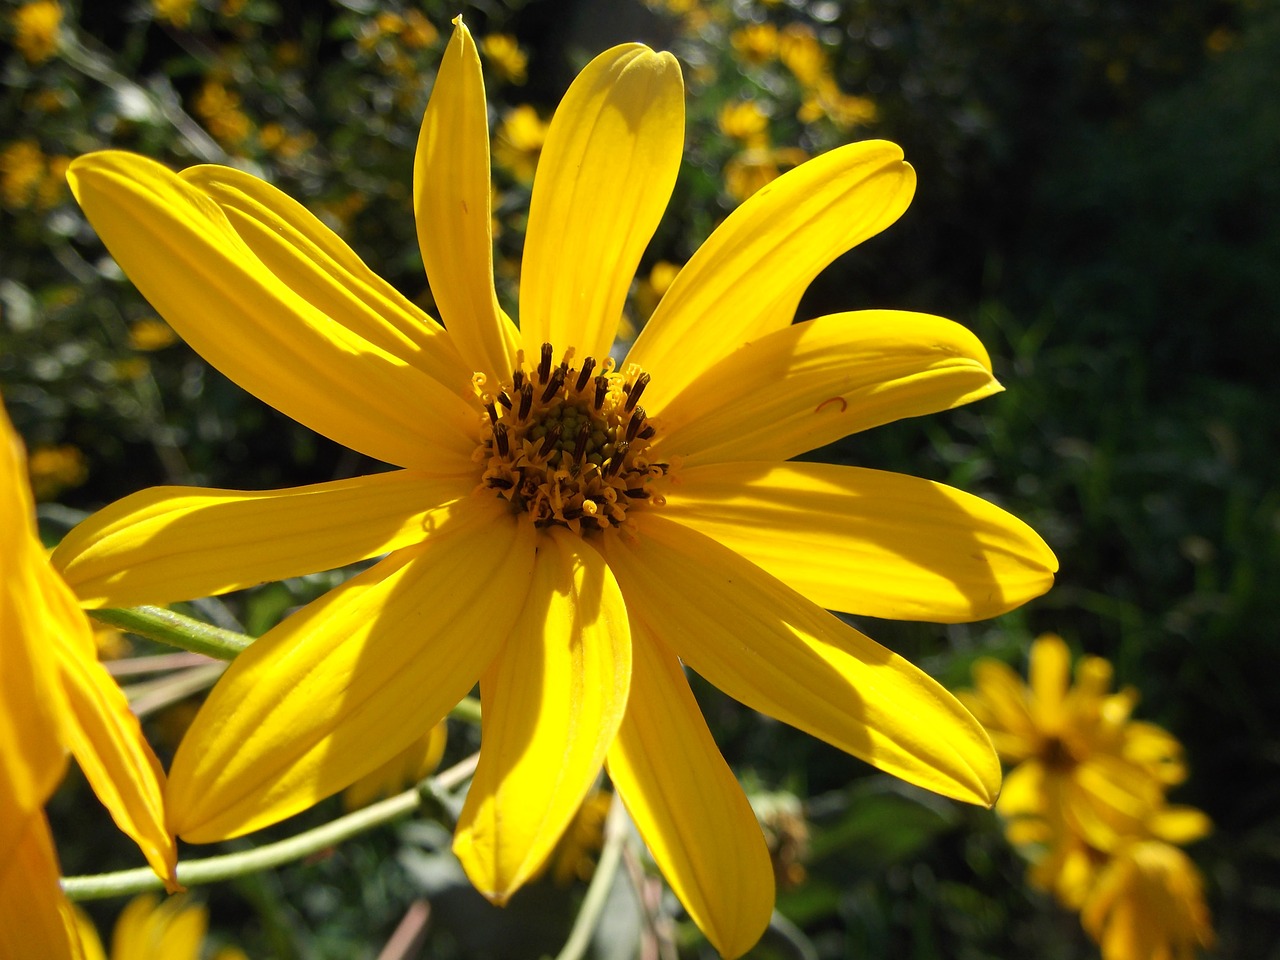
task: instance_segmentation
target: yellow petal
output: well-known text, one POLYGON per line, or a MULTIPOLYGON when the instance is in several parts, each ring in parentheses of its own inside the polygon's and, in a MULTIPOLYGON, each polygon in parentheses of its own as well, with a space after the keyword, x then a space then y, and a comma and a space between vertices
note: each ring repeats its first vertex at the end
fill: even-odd
POLYGON ((1003 817, 1010 819, 1020 817, 1045 817, 1047 800, 1045 781, 1046 773, 1044 765, 1038 760, 1033 759, 1020 763, 1005 776, 1000 794, 995 809, 1003 817))
MULTIPOLYGON (((97 796, 121 829, 137 843, 153 870, 173 889, 177 889, 176 868, 177 852, 175 840, 166 828, 162 795, 164 776, 162 768, 146 740, 121 688, 96 659, 61 638, 57 638, 54 645, 71 714, 65 733, 67 743, 97 796)), ((90 627, 85 620, 82 630, 92 649, 90 627)))
POLYGON ((954 799, 990 805, 999 791, 999 761, 984 730, 950 693, 916 667, 856 631, 728 549, 679 524, 650 513, 638 519, 638 538, 632 542, 620 537, 606 538, 607 558, 627 598, 628 608, 694 669, 731 696, 753 708, 799 728, 898 777, 954 799))
POLYGON ((458 349, 474 371, 481 371, 492 377, 506 377, 512 372, 519 334, 499 307, 494 287, 488 123, 481 66, 472 37, 459 16, 452 38, 443 56, 420 131, 414 165, 413 189, 418 240, 432 293, 443 320, 458 349))
POLYGON ((822 317, 765 335, 721 361, 660 410, 648 393, 661 379, 656 373, 645 395, 645 405, 660 416, 659 438, 654 448, 668 455, 679 455, 687 466, 709 462, 787 459, 850 434, 899 419, 945 410, 991 395, 1002 389, 991 374, 989 358, 979 341, 963 327, 939 317, 894 311, 866 311, 822 317))
POLYGON ((502 651, 481 680, 482 732, 480 760, 455 832, 453 848, 477 890, 501 905, 543 865, 599 775, 604 758, 622 720, 630 680, 631 652, 626 610, 617 584, 601 556, 578 536, 554 530, 541 540, 527 601, 502 651))
POLYGON ((163 958, 167 960, 198 960, 207 927, 207 912, 203 906, 188 904, 182 897, 159 901, 152 895, 142 895, 131 900, 121 913, 114 928, 112 942, 112 958, 163 958))
POLYGON ((59 886, 59 866, 44 813, 38 812, 17 823, 19 840, 11 854, 0 860, 0 957, 16 960, 83 960, 84 956, 73 913, 59 886))
POLYGON ((657 53, 639 44, 625 44, 607 50, 589 63, 571 85, 553 117, 535 176, 521 273, 520 313, 524 350, 535 358, 543 341, 553 343, 558 354, 567 346, 576 347, 578 357, 591 356, 602 362, 612 345, 628 290, 642 254, 662 216, 679 170, 684 134, 684 94, 679 65, 671 53, 657 53))
POLYGON ((60 728, 67 709, 59 684, 56 663, 49 649, 49 635, 69 628, 66 614, 49 596, 55 579, 36 536, 33 506, 22 448, 5 412, 0 406, 0 672, 0 797, 5 805, 0 811, 0 864, 6 863, 20 840, 28 819, 40 810, 65 771, 65 751, 60 740, 60 728))
POLYGON ((471 492, 475 477, 428 478, 417 472, 403 470, 277 491, 250 492, 184 487, 150 488, 111 504, 74 528, 54 552, 53 560, 86 607, 100 607, 166 603, 214 595, 256 584, 343 566, 422 540, 446 513, 448 504, 471 492))
POLYGON ((74 920, 85 960, 108 960, 101 940, 91 918, 81 909, 72 905, 74 920))
POLYGON ((744 344, 790 324, 801 295, 818 273, 838 256, 893 223, 907 207, 915 188, 915 174, 895 144, 868 140, 838 148, 792 169, 750 197, 715 230, 681 271, 641 333, 627 360, 637 362, 654 376, 645 401, 657 410, 687 385, 744 344))
POLYGON ((425 544, 405 548, 294 614, 249 647, 233 663, 213 690, 179 747, 171 769, 166 800, 173 830, 192 842, 209 842, 239 835, 280 820, 336 792, 392 758, 429 729, 468 692, 500 648, 523 605, 533 567, 535 531, 530 524, 517 522, 496 499, 472 498, 456 502, 425 544))
POLYGON ((738 957, 752 947, 768 925, 774 902, 774 879, 768 851, 756 817, 711 736, 675 655, 645 627, 643 616, 632 617, 633 645, 632 694, 624 721, 608 757, 608 773, 656 862, 684 907, 723 957, 738 957))
POLYGON ((265 181, 233 168, 203 164, 183 171, 178 176, 214 200, 250 250, 282 283, 321 312, 364 339, 425 372, 461 397, 471 397, 471 366, 464 362, 442 327, 365 265, 349 246, 304 207, 265 181))
POLYGON ((1025 524, 988 502, 936 482, 880 471, 818 463, 753 464, 714 464, 681 471, 667 491, 663 515, 701 532, 749 559, 821 607, 880 618, 958 622, 996 616, 1048 590, 1057 561, 1042 540, 1025 524))
POLYGON ((1066 694, 1070 683, 1071 652, 1060 636, 1046 634, 1037 638, 1032 645, 1029 657, 1028 679, 1032 696, 1030 704, 1037 726, 1042 730, 1052 733, 1060 731, 1065 720, 1064 710, 1066 694))
POLYGON ((1030 711, 1029 692, 1021 680, 1007 664, 990 658, 981 658, 972 667, 976 694, 983 701, 989 716, 986 724, 993 735, 998 731, 1009 736, 1009 751, 1001 750, 1001 755, 1007 760, 1015 762, 1039 750, 1043 739, 1030 711))
POLYGON ((475 412, 451 389, 329 317, 271 273, 236 232, 223 210, 211 199, 161 165, 141 156, 106 150, 76 159, 67 174, 77 200, 114 257, 146 298, 198 353, 239 385, 282 412, 338 442, 385 461, 438 473, 456 473, 467 468, 475 445, 475 412))
POLYGON ((1152 835, 1167 842, 1180 845, 1186 845, 1202 838, 1212 832, 1212 821, 1203 811, 1189 806, 1176 805, 1162 808, 1151 817, 1150 828, 1152 835))

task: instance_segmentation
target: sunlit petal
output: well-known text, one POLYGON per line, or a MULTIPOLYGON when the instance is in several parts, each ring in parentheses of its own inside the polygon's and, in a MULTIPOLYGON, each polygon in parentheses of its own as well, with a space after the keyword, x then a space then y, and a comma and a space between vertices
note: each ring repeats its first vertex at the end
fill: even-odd
POLYGON ((764 335, 721 361, 660 410, 650 394, 663 379, 655 374, 644 399, 660 418, 659 449, 680 455, 686 465, 720 461, 784 460, 857 432, 896 420, 950 409, 1002 390, 992 375, 987 353, 970 331, 946 319, 923 314, 876 310, 826 316, 764 335))
POLYGON ((455 832, 454 849, 476 888, 496 903, 503 903, 541 866, 572 819, 597 776, 624 714, 631 671, 631 648, 626 609, 615 580, 600 555, 575 535, 554 529, 551 535, 542 539, 525 606, 502 651, 480 682, 483 708, 481 757, 455 832))
POLYGON ((472 367, 465 363, 440 325, 365 265, 349 246, 303 206, 265 181, 228 166, 202 165, 183 170, 179 176, 213 199, 221 207, 232 227, 262 264, 290 289, 327 316, 376 346, 429 374, 447 388, 469 398, 472 367))
POLYGON ((950 693, 913 665, 872 641, 728 549, 678 523, 650 514, 642 517, 635 541, 618 538, 607 541, 607 556, 632 610, 691 667, 741 702, 810 733, 894 775, 956 800, 991 805, 999 789, 999 761, 984 730, 950 693))
POLYGON ((1031 696, 1030 706, 1038 729, 1049 731, 1060 729, 1065 720, 1064 710, 1065 698, 1070 682, 1071 653, 1065 642, 1056 635, 1046 634, 1037 638, 1032 645, 1029 657, 1028 679, 1031 696))
POLYGON ((990 503, 942 484, 894 473, 817 463, 756 464, 735 463, 680 470, 678 483, 666 488, 663 515, 696 529, 749 559, 820 606, 874 617, 945 622, 967 621, 1001 614, 1048 590, 1057 563, 1047 546, 1027 525, 990 503))
POLYGON ((171 898, 161 902, 156 897, 143 895, 132 899, 121 912, 114 929, 112 940, 112 957, 121 960, 149 958, 163 958, 167 960, 198 960, 208 923, 207 912, 203 906, 187 904, 184 898, 171 898))
POLYGON ((893 223, 908 206, 915 187, 915 174, 896 145, 881 141, 867 141, 846 145, 800 165, 758 191, 724 221, 688 262, 664 297, 627 357, 655 375, 648 402, 658 409, 698 377, 746 343, 791 324, 800 296, 819 272, 841 254, 893 223))
POLYGON ((37 958, 43 960, 84 960, 72 909, 59 888, 59 869, 55 850, 43 812, 37 812, 18 822, 18 843, 11 853, 0 860, 0 958, 37 958))
POLYGON ((94 607, 160 604, 218 594, 264 582, 335 568, 421 541, 447 513, 448 504, 471 493, 475 477, 431 478, 409 470, 391 472, 277 491, 251 492, 181 487, 155 487, 133 494, 95 513, 68 534, 52 557, 85 606, 94 607))
POLYGON ((268 270, 237 233, 223 211, 214 201, 161 165, 138 155, 106 150, 76 159, 67 174, 78 202, 117 261, 146 298, 198 353, 239 385, 282 412, 338 442, 385 461, 438 473, 455 473, 467 467, 474 444, 475 414, 457 393, 323 313, 268 270))
POLYGON ((472 370, 505 377, 513 368, 519 333, 499 308, 494 287, 488 122, 481 66, 473 39, 459 16, 452 38, 443 56, 421 128, 415 157, 413 186, 418 240, 432 293, 447 329, 472 370))
POLYGON ((749 950, 767 927, 774 903, 774 878, 769 856, 757 819, 711 736, 674 654, 645 627, 643 616, 632 618, 633 642, 632 694, 625 718, 607 760, 610 776, 655 860, 686 909, 723 957, 734 958, 749 950))
POLYGON ((602 361, 609 354, 635 268, 662 216, 679 170, 684 134, 684 94, 679 65, 671 53, 657 53, 639 44, 625 44, 603 52, 583 69, 564 96, 551 123, 535 176, 521 273, 520 315, 525 353, 535 358, 542 342, 551 342, 559 352, 567 345, 602 361))
POLYGON ((202 843, 239 835, 297 813, 382 765, 423 734, 469 691, 501 647, 524 603, 534 563, 534 530, 531 524, 517 523, 496 500, 471 498, 460 502, 422 546, 407 547, 288 618, 242 653, 215 687, 180 746, 171 769, 167 800, 172 828, 186 839, 202 843))

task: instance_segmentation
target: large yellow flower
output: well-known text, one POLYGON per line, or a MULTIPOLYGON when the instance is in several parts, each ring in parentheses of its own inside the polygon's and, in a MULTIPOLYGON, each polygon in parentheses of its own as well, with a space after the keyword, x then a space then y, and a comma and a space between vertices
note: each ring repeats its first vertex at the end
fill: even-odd
POLYGON ((78 159, 69 173, 77 199, 118 261, 165 319, 213 364, 252 393, 327 436, 403 469, 291 490, 258 493, 182 488, 143 491, 102 511, 69 536, 54 557, 87 606, 154 604, 221 592, 387 554, 381 562, 284 621, 241 654, 211 694, 174 759, 169 788, 171 827, 196 843, 243 834, 299 811, 386 762, 439 720, 479 679, 483 711, 483 752, 456 831, 455 849, 479 890, 501 903, 544 863, 604 764, 676 894, 724 955, 742 954, 766 926, 774 897, 768 854, 754 815, 699 715, 681 661, 741 701, 917 784, 969 802, 991 803, 999 785, 998 761, 981 726, 934 680, 822 609, 885 617, 960 621, 998 614, 1048 589, 1056 560, 1030 528, 986 502, 936 483, 859 468, 784 461, 862 428, 963 404, 999 390, 983 348, 965 329, 937 317, 880 310, 791 323, 799 297, 823 266, 899 217, 914 190, 914 174, 892 143, 855 143, 803 165, 762 190, 727 219, 680 273, 622 365, 608 359, 633 274, 671 193, 683 147, 684 88, 675 58, 633 43, 594 59, 571 86, 552 122, 534 183, 520 285, 520 328, 499 308, 493 285, 487 118, 479 57, 460 23, 446 51, 419 137, 414 183, 419 242, 443 328, 394 291, 301 206, 238 170, 203 165, 177 175, 139 156, 107 151, 78 159))
POLYGON ((76 757, 88 781, 121 828, 137 842, 155 871, 175 886, 176 845, 165 828, 161 797, 163 773, 120 689, 97 660, 92 631, 73 594, 51 568, 34 529, 34 511, 20 442, 0 407, 0 578, 0 956, 64 957, 78 955, 78 947, 68 936, 70 913, 58 885, 58 863, 42 808, 63 774, 69 749, 76 757))

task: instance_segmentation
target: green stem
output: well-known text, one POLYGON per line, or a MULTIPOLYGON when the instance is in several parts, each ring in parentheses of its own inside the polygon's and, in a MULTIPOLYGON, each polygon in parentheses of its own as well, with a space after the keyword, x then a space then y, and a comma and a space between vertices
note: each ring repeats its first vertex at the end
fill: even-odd
POLYGON ((232 660, 253 641, 252 637, 216 627, 204 622, 161 607, 143 606, 129 609, 97 609, 86 611, 96 620, 141 636, 220 660, 232 660))
MULTIPOLYGON (((418 810, 427 798, 437 798, 440 792, 458 784, 474 771, 476 757, 471 757, 419 786, 284 840, 236 853, 178 863, 177 878, 186 887, 228 880, 248 873, 276 867, 311 855, 373 828, 403 817, 418 810)), ((163 888, 163 881, 148 867, 110 873, 62 878, 63 891, 71 901, 80 901, 130 895, 163 888)))
POLYGON ((621 814, 619 797, 615 794, 606 829, 606 840, 586 894, 569 936, 555 960, 581 960, 590 944, 591 937, 599 923, 622 858, 622 850, 627 834, 627 826, 621 814))

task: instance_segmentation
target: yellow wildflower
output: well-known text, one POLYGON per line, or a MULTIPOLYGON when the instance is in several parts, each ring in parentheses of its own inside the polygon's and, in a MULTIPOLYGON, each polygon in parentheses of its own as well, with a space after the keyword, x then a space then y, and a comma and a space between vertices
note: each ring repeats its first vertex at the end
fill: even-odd
POLYGON ((830 261, 898 219, 914 191, 914 173, 893 143, 853 143, 796 168, 729 216, 680 272, 621 366, 608 359, 633 276, 673 190, 683 151, 684 89, 676 58, 633 43, 610 48, 585 67, 555 112, 533 186, 519 290, 519 328, 500 308, 494 291, 487 112, 478 49, 459 19, 426 108, 414 169, 418 239, 443 327, 397 293, 301 206, 249 173, 206 165, 175 174, 147 158, 111 150, 77 159, 69 173, 75 195, 112 254, 164 318, 207 360, 258 396, 324 434, 402 469, 290 490, 253 493, 185 488, 145 490, 99 512, 66 537, 54 557, 86 606, 127 606, 208 595, 387 554, 383 560, 270 629, 229 666, 175 754, 169 786, 170 825, 194 843, 241 835, 300 811, 389 761, 437 722, 479 679, 484 715, 481 757, 455 832, 454 849, 478 890, 501 904, 544 864, 603 766, 677 895, 723 956, 741 956, 768 925, 775 890, 760 824, 698 713, 682 662, 739 700, 921 786, 967 802, 993 803, 999 763, 980 725, 933 679, 823 609, 880 617, 963 621, 1001 613, 1048 589, 1057 560, 1032 530, 994 505, 937 483, 860 468, 787 460, 880 422, 954 407, 999 391, 984 349, 966 329, 938 317, 887 310, 840 314, 792 324, 799 296, 830 261))
POLYGON ((0 196, 5 206, 11 209, 23 209, 31 204, 45 176, 45 157, 34 140, 22 140, 11 143, 0 152, 0 196))
POLYGON ((155 18, 166 22, 176 27, 186 29, 190 24, 195 0, 151 0, 152 11, 155 18))
POLYGON ((239 95, 217 80, 207 79, 196 96, 194 108, 211 134, 224 146, 233 147, 240 145, 248 138, 252 128, 252 122, 240 109, 241 100, 239 95))
POLYGON ((614 795, 604 790, 592 790, 583 801, 574 817, 561 838, 552 856, 546 865, 555 884, 562 887, 568 886, 578 880, 589 881, 595 870, 595 861, 592 855, 602 849, 606 822, 614 795))
POLYGON ((493 153, 494 162, 520 182, 529 182, 533 180, 538 160, 545 143, 549 124, 540 118, 534 107, 526 104, 517 106, 507 111, 497 129, 493 153))
POLYGON ((772 23, 757 23, 747 25, 733 32, 730 36, 730 42, 734 51, 745 63, 756 66, 762 65, 775 57, 778 53, 779 39, 777 28, 772 23))
POLYGON ((28 468, 32 490, 37 501, 54 499, 61 491, 83 484, 88 476, 88 464, 84 453, 77 447, 70 445, 49 446, 45 445, 33 448, 28 459, 28 468))
POLYGON ((146 352, 159 350, 171 345, 177 341, 177 336, 169 326, 157 317, 147 317, 138 320, 131 324, 129 330, 129 346, 134 350, 146 352))
POLYGON ((877 117, 876 103, 869 98, 844 94, 830 77, 822 77, 798 110, 798 117, 802 122, 811 123, 825 116, 841 129, 846 130, 853 127, 873 123, 877 117))
POLYGON ((63 13, 59 3, 54 0, 35 0, 24 4, 11 15, 15 33, 14 43, 30 64, 37 65, 49 59, 58 51, 63 13))
POLYGON ((527 80, 527 55, 521 50, 515 37, 508 34, 492 34, 480 39, 480 50, 486 59, 497 71, 499 76, 509 82, 520 85, 527 80))
MULTIPOLYGON (((202 945, 207 929, 207 912, 203 906, 191 904, 182 896, 161 901, 154 894, 145 894, 132 899, 118 917, 113 934, 110 960, 199 960, 202 945)), ((76 909, 75 914, 79 937, 87 960, 107 960, 107 955, 93 923, 83 911, 76 909)))
POLYGON ((406 47, 413 49, 421 49, 435 44, 439 38, 439 32, 434 26, 423 14, 411 8, 404 16, 404 24, 399 37, 406 47))
MULTIPOLYGON (((660 261, 654 264, 647 276, 637 279, 634 297, 636 311, 640 322, 647 320, 652 314, 666 292, 674 282, 681 269, 679 265, 666 261, 660 261)), ((628 342, 634 338, 635 332, 633 328, 629 337, 619 337, 628 342)))
POLYGON ((1099 943, 1103 960, 1191 960, 1197 948, 1211 949, 1215 939, 1199 872, 1192 861, 1177 847, 1161 840, 1141 840, 1128 844, 1114 854, 1099 875, 1081 909, 1081 922, 1088 933, 1099 943))
POLYGON ((779 37, 777 55, 780 61, 789 69, 803 87, 809 88, 815 87, 822 78, 828 75, 828 60, 827 55, 813 30, 805 24, 792 24, 785 28, 779 37))
POLYGON ((58 886, 58 862, 42 807, 64 773, 67 750, 75 755, 89 783, 119 824, 139 845, 154 870, 175 885, 176 847, 165 826, 161 794, 163 774, 120 690, 97 660, 90 625, 66 585, 50 566, 36 534, 21 445, 4 413, 0 408, 0 533, 6 548, 0 552, 0 956, 73 957, 69 907, 58 886))
POLYGON ((741 142, 746 146, 761 147, 767 144, 769 119, 768 115, 755 100, 748 99, 723 103, 717 115, 717 121, 720 131, 726 136, 741 142))

